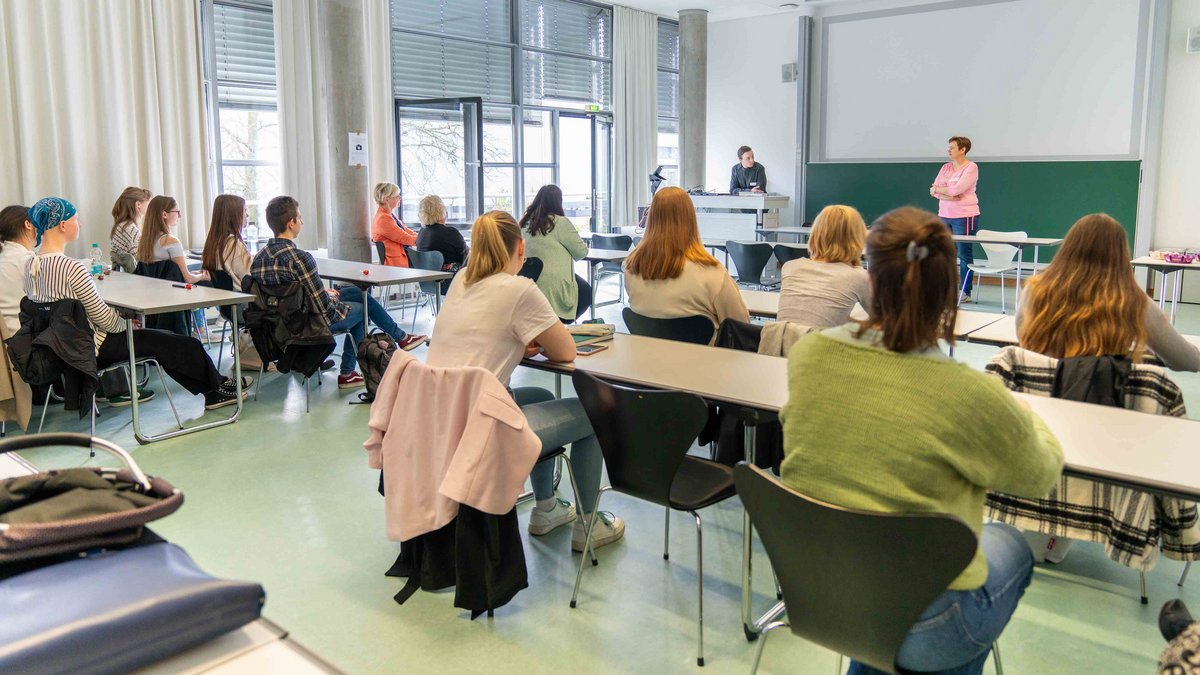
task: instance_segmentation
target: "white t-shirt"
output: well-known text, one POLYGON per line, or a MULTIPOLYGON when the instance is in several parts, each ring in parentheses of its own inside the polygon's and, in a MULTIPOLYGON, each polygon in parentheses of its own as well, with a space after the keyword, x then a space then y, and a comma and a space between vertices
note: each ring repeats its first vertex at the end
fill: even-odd
POLYGON ((464 282, 465 274, 461 273, 454 278, 436 320, 427 357, 427 365, 443 367, 476 366, 491 370, 506 387, 512 373, 523 358, 525 346, 560 320, 534 282, 526 278, 504 273, 495 274, 467 287, 464 282))
POLYGON ((0 315, 6 324, 8 336, 14 335, 20 327, 19 314, 19 303, 25 296, 23 285, 25 263, 35 254, 16 242, 4 242, 0 251, 0 315))

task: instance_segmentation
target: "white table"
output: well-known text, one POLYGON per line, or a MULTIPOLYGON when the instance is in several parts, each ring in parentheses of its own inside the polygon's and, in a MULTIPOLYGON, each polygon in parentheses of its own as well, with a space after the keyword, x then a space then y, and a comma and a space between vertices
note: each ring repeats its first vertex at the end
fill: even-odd
MULTIPOLYGON (((101 297, 109 306, 125 311, 127 319, 136 314, 153 315, 216 306, 227 306, 247 303, 254 300, 254 295, 202 286, 185 288, 183 284, 128 273, 114 272, 95 282, 101 297)), ((133 375, 136 371, 133 322, 129 319, 126 330, 129 358, 131 406, 134 435, 138 443, 145 444, 232 423, 237 420, 243 410, 241 368, 240 359, 233 359, 236 397, 235 411, 227 418, 154 435, 144 435, 140 430, 139 404, 133 375)), ((239 353, 238 312, 230 312, 234 354, 239 353)))
MULTIPOLYGON (((781 293, 775 292, 740 289, 743 300, 751 316, 756 317, 773 319, 777 318, 781 293)), ((962 338, 983 327, 1003 319, 1005 315, 965 310, 957 312, 955 331, 956 337, 962 338)), ((851 319, 862 320, 867 318, 866 312, 860 305, 856 305, 851 314, 851 319)))
POLYGON ((591 319, 595 319, 595 311, 598 306, 605 306, 622 302, 620 296, 618 300, 601 303, 597 303, 597 270, 601 264, 610 262, 619 263, 625 260, 631 251, 623 250, 599 249, 590 249, 583 259, 589 264, 589 275, 592 287, 592 302, 589 310, 591 319))
POLYGON ((1152 258, 1148 256, 1142 256, 1132 260, 1130 264, 1136 267, 1145 267, 1153 272, 1158 272, 1162 280, 1162 285, 1160 289, 1158 302, 1160 309, 1165 309, 1166 293, 1166 285, 1168 276, 1174 277, 1174 281, 1170 304, 1170 318, 1172 325, 1175 320, 1177 306, 1181 290, 1182 278, 1186 271, 1200 269, 1200 263, 1193 263, 1189 264, 1169 262, 1152 258))
POLYGON ((780 299, 780 293, 776 292, 743 289, 739 289, 744 303, 748 310, 751 317, 756 317, 773 319, 777 318, 780 299))
POLYGON ((970 333, 965 336, 968 342, 986 344, 998 346, 1006 346, 1019 344, 1014 316, 1002 316, 997 320, 970 333))
POLYGON ((796 237, 795 242, 802 243, 801 237, 806 241, 811 234, 812 227, 789 227, 759 228, 755 228, 756 238, 760 240, 767 240, 768 235, 777 237, 772 241, 778 241, 777 235, 792 235, 796 237))
POLYGON ((959 310, 956 315, 956 321, 954 333, 957 338, 966 338, 987 327, 1011 318, 1005 315, 992 313, 967 310, 959 310))
MULTIPOLYGON (((348 283, 363 290, 364 331, 369 324, 368 297, 370 288, 430 281, 438 281, 452 278, 453 274, 448 272, 399 267, 317 257, 318 276, 328 280, 348 283)), ((440 308, 440 299, 441 295, 440 291, 434 294, 435 312, 440 308)))
POLYGON ((696 210, 697 226, 702 237, 717 239, 750 239, 755 228, 773 228, 779 225, 779 210, 789 207, 790 198, 785 195, 766 193, 751 193, 738 195, 726 194, 692 195, 691 199, 696 210))
POLYGON ((1023 253, 1026 248, 1032 247, 1034 251, 1034 268, 1035 274, 1039 264, 1039 250, 1041 246, 1058 246, 1064 241, 1060 238, 1039 238, 1035 237, 1013 238, 1008 238, 1002 235, 990 235, 986 236, 976 235, 962 235, 952 234, 952 240, 957 243, 982 244, 1004 244, 1016 247, 1018 257, 1015 295, 1019 303, 1021 280, 1023 268, 1023 253))

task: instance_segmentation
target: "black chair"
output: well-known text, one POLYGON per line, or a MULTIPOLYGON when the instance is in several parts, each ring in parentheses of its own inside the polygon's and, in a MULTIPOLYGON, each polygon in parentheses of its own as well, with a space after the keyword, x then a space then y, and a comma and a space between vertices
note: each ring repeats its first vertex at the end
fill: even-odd
MULTIPOLYGON (((237 311, 239 326, 245 326, 242 317, 242 306, 223 305, 218 307, 218 311, 223 321, 221 330, 220 345, 216 367, 220 370, 223 358, 224 346, 227 333, 232 323, 233 312, 237 311)), ((213 287, 221 290, 234 291, 234 285, 232 277, 228 272, 219 270, 208 270, 213 287)))
POLYGON ((386 265, 386 250, 384 242, 380 241, 376 241, 372 243, 374 243, 376 251, 378 256, 379 262, 378 264, 382 265, 386 265))
MULTIPOLYGON (((627 235, 614 235, 592 234, 590 242, 590 249, 626 251, 631 249, 634 243, 632 237, 627 235)), ((597 285, 603 276, 619 276, 619 299, 624 302, 624 275, 622 263, 616 262, 605 262, 597 264, 595 278, 597 285)), ((594 295, 597 289, 593 289, 594 295)))
POLYGON ((809 251, 807 247, 803 247, 793 244, 775 244, 772 249, 774 255, 781 266, 792 260, 809 257, 809 251))
POLYGON ((544 263, 540 258, 534 257, 528 257, 525 261, 517 276, 527 277, 536 283, 540 277, 544 267, 544 263))
MULTIPOLYGON (((686 454, 707 421, 707 406, 698 396, 681 392, 645 390, 605 383, 585 372, 576 370, 573 375, 573 385, 596 433, 612 487, 600 488, 587 529, 585 549, 589 548, 600 499, 604 491, 611 490, 666 507, 666 523, 663 558, 669 559, 667 540, 670 510, 686 511, 694 517, 697 535, 698 620, 697 664, 703 667, 703 586, 702 523, 698 510, 725 500, 735 495, 731 468, 686 454)), ((586 559, 582 557, 570 606, 576 605, 586 559)))
POLYGON ((738 274, 737 279, 738 283, 766 288, 761 277, 767 263, 774 253, 771 244, 766 242, 742 242, 730 240, 726 242, 726 249, 733 262, 738 274))
POLYGON ((624 307, 622 313, 623 319, 631 334, 705 345, 709 344, 715 330, 710 318, 702 316, 695 316, 667 319, 650 318, 637 313, 628 307, 624 307))
MULTIPOLYGON (((939 514, 904 514, 869 512, 835 506, 808 497, 782 484, 760 468, 741 463, 734 470, 735 487, 768 555, 782 591, 788 623, 777 621, 763 626, 751 673, 757 670, 769 631, 789 624, 793 634, 885 672, 898 673, 895 657, 916 619, 972 561, 978 542, 970 527, 957 517, 939 514)), ((999 652, 993 644, 997 672, 1002 673, 999 652)))
MULTIPOLYGON (((192 335, 191 311, 179 311, 156 314, 145 317, 145 326, 148 328, 165 330, 182 335, 192 335)), ((152 263, 138 262, 134 272, 138 275, 180 283, 184 284, 185 280, 178 266, 171 259, 152 263)))
MULTIPOLYGON (((420 251, 413 248, 406 248, 409 264, 412 269, 419 269, 433 271, 441 271, 444 263, 444 255, 439 251, 420 251)), ((432 309, 435 305, 433 301, 434 297, 442 295, 441 281, 425 281, 419 283, 421 297, 414 309, 412 325, 411 330, 415 330, 415 322, 418 309, 424 304, 428 303, 432 309)))

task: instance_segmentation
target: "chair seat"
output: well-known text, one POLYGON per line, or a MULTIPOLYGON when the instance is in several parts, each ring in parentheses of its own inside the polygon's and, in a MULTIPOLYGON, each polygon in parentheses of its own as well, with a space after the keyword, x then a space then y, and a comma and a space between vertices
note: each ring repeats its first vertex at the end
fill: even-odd
POLYGON ((701 509, 724 500, 735 495, 736 491, 733 480, 733 467, 689 455, 684 458, 672 482, 670 494, 670 505, 673 509, 687 511, 701 509))
POLYGON ((999 267, 991 267, 984 265, 979 265, 971 264, 967 267, 972 271, 981 274, 999 274, 1017 270, 1017 266, 1015 264, 999 267))
POLYGON ((602 262, 598 267, 598 273, 611 273, 618 274, 623 273, 623 268, 621 263, 613 262, 602 262))

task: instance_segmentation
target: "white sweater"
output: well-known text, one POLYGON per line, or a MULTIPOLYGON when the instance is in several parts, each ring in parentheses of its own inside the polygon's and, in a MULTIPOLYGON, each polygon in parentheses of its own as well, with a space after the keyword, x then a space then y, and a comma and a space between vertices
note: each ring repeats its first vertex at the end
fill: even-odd
POLYGON ((726 269, 720 266, 705 266, 688 260, 679 278, 648 281, 626 270, 625 281, 631 309, 639 314, 652 318, 678 318, 699 315, 706 316, 717 326, 728 317, 748 323, 749 314, 738 288, 726 269))

